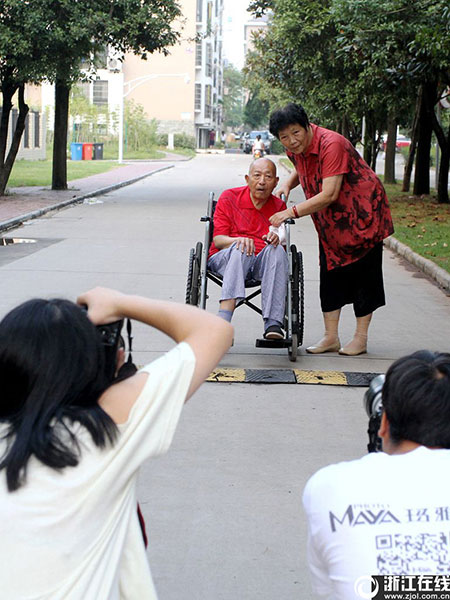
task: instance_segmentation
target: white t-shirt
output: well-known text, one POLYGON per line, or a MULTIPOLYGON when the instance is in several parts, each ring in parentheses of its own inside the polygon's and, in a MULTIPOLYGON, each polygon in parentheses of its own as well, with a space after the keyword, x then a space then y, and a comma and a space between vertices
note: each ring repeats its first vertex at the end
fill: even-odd
POLYGON ((77 467, 68 467, 59 472, 44 465, 32 456, 28 464, 26 483, 15 492, 7 492, 5 470, 0 471, 0 597, 9 600, 152 600, 156 597, 137 516, 136 484, 139 466, 148 458, 166 452, 172 440, 193 374, 195 357, 189 345, 182 342, 165 355, 143 368, 149 375, 141 394, 132 408, 127 422, 118 426, 119 434, 115 444, 102 449, 95 446, 88 431, 77 423, 71 426, 81 447, 81 458, 77 467))
POLYGON ((331 465, 320 470, 311 477, 304 490, 303 503, 308 522, 308 558, 314 590, 320 597, 335 600, 360 600, 362 596, 357 594, 353 586, 360 577, 389 574, 450 574, 450 450, 432 450, 421 446, 413 451, 399 455, 376 453, 369 454, 358 460, 331 465))

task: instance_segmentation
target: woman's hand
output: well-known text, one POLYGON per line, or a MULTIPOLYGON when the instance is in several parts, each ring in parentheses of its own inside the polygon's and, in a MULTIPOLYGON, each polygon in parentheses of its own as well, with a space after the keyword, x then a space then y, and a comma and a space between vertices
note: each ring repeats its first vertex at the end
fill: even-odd
POLYGON ((281 211, 273 214, 269 219, 270 223, 275 227, 279 227, 286 219, 291 218, 291 216, 288 209, 281 211))
POLYGON ((88 316, 95 325, 111 323, 124 317, 120 307, 125 297, 123 293, 107 288, 97 287, 80 295, 77 299, 78 305, 86 305, 88 309, 88 316))
POLYGON ((275 190, 274 195, 281 198, 281 194, 285 196, 284 200, 287 202, 291 189, 287 182, 285 182, 278 186, 279 187, 275 190))

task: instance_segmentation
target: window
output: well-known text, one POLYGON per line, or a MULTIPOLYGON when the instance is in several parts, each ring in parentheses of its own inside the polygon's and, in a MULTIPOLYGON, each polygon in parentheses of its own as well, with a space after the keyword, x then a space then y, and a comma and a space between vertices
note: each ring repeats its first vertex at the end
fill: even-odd
POLYGON ((108 104, 108 80, 97 80, 93 82, 93 105, 103 105, 108 104))
POLYGON ((28 114, 25 119, 24 138, 24 147, 29 149, 30 145, 30 123, 29 114, 28 114))
POLYGON ((210 0, 207 5, 207 28, 210 29, 211 29, 212 23, 212 16, 213 8, 213 4, 210 0))
POLYGON ((212 86, 210 85, 206 85, 205 88, 205 117, 210 119, 211 115, 211 106, 212 86))
POLYGON ((206 64, 205 73, 208 78, 212 75, 212 47, 211 43, 207 43, 206 48, 206 64))
POLYGON ((39 148, 41 144, 40 143, 40 115, 37 111, 33 113, 34 115, 34 147, 39 148))
POLYGON ((202 17, 203 1, 201 0, 197 0, 197 4, 196 17, 197 22, 202 22, 202 17))
POLYGON ((98 68, 102 69, 106 69, 107 65, 108 49, 106 45, 100 50, 96 51, 94 56, 95 64, 98 68))
POLYGON ((201 100, 202 86, 200 83, 196 83, 195 86, 195 110, 201 110, 201 100))
POLYGON ((196 43, 196 63, 195 61, 196 66, 200 66, 201 68, 202 62, 203 47, 201 41, 200 41, 196 43))

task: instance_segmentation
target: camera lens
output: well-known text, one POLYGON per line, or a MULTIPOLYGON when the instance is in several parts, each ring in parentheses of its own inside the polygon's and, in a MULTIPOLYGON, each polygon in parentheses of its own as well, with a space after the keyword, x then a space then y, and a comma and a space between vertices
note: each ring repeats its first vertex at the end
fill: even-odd
POLYGON ((382 390, 385 378, 384 374, 380 374, 371 380, 368 390, 365 392, 364 399, 364 404, 366 412, 369 417, 381 415, 382 409, 382 403, 381 398, 382 394, 382 390))

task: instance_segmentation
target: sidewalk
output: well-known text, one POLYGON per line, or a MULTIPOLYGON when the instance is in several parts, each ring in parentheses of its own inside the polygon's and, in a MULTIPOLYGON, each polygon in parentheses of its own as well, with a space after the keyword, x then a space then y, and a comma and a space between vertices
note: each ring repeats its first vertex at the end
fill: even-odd
POLYGON ((8 195, 0 198, 0 232, 10 229, 19 225, 24 221, 38 217, 48 212, 76 202, 80 202, 87 198, 103 194, 138 181, 153 174, 173 167, 175 162, 181 160, 186 160, 186 157, 177 155, 169 155, 163 160, 127 162, 109 171, 68 182, 68 190, 60 191, 51 190, 50 187, 17 187, 8 189, 8 195))

